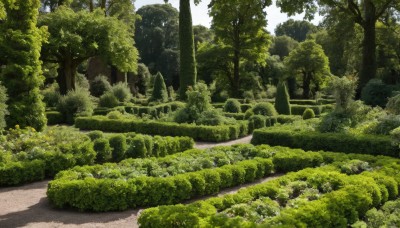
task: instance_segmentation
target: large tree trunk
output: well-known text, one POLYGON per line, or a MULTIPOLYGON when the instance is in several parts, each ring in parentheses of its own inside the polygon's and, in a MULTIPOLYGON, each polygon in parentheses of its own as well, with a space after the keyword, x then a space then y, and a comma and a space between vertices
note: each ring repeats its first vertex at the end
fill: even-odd
POLYGON ((64 62, 62 62, 59 64, 57 81, 59 85, 60 90, 60 94, 65 95, 68 91, 76 89, 75 88, 75 82, 76 72, 78 64, 75 64, 72 58, 67 57, 64 62))
POLYGON ((359 97, 361 90, 366 84, 369 80, 375 78, 377 69, 376 64, 376 27, 376 9, 374 5, 370 0, 365 1, 364 9, 365 19, 364 23, 362 24, 364 33, 364 38, 362 46, 363 47, 362 54, 362 60, 359 78, 359 84, 357 92, 357 97, 359 97))

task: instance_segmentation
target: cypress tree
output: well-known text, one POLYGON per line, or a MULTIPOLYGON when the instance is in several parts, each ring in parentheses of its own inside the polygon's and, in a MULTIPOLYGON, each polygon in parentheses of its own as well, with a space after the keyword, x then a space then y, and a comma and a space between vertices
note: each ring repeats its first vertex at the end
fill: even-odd
POLYGON ((179 26, 179 34, 180 56, 180 100, 186 100, 186 91, 189 86, 194 86, 196 82, 197 73, 196 68, 195 54, 194 47, 194 38, 192 24, 192 19, 190 5, 190 0, 180 0, 179 26))
POLYGON ((277 87, 277 91, 275 101, 275 108, 279 114, 287 115, 291 115, 291 111, 290 104, 289 100, 290 100, 289 94, 286 86, 284 82, 280 82, 277 87))
POLYGON ((168 101, 168 93, 166 85, 162 75, 160 72, 158 72, 154 80, 154 85, 151 100, 154 101, 159 101, 164 102, 168 101))
POLYGON ((45 114, 45 107, 40 94, 39 87, 43 84, 44 78, 42 75, 41 64, 39 60, 42 42, 42 37, 45 33, 36 27, 40 4, 40 0, 20 0, 18 1, 3 1, 6 15, 6 19, 2 26, 0 50, 5 60, 5 68, 2 69, 1 78, 7 90, 9 96, 8 105, 8 109, 10 114, 6 119, 8 127, 13 127, 18 124, 22 127, 30 126, 38 130, 42 130, 47 122, 45 114))

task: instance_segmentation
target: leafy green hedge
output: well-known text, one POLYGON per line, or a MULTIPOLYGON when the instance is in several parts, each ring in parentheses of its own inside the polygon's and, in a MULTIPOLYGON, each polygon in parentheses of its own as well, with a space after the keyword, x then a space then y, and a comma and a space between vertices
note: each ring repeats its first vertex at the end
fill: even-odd
POLYGON ((294 148, 301 148, 305 150, 316 150, 335 151, 349 153, 371 154, 376 155, 385 155, 393 157, 400 157, 400 151, 398 146, 393 145, 391 138, 387 136, 367 135, 356 135, 341 133, 324 133, 300 131, 292 131, 275 128, 265 128, 256 130, 253 133, 252 144, 258 145, 263 144, 286 146, 294 148))
POLYGON ((144 134, 168 136, 187 136, 196 140, 216 142, 226 141, 248 135, 248 130, 247 121, 240 121, 237 125, 208 126, 189 124, 179 124, 171 122, 147 121, 132 119, 123 119, 115 120, 100 116, 96 116, 92 117, 80 117, 75 119, 75 126, 82 130, 99 130, 109 132, 135 132, 144 134))
POLYGON ((46 111, 47 123, 49 125, 53 125, 65 123, 64 117, 63 116, 60 112, 56 111, 46 111))
POLYGON ((189 198, 218 193, 221 189, 247 183, 271 174, 273 170, 273 159, 267 158, 275 155, 278 150, 281 154, 277 162, 280 171, 291 171, 297 168, 314 167, 323 163, 323 157, 317 153, 309 153, 299 150, 289 150, 285 148, 273 148, 266 146, 256 147, 248 145, 241 146, 217 148, 203 152, 196 150, 170 156, 156 160, 126 160, 118 165, 106 164, 102 166, 84 167, 77 167, 71 170, 59 173, 54 181, 50 182, 47 194, 51 202, 58 207, 65 207, 69 206, 83 210, 105 211, 116 210, 144 206, 150 206, 177 203, 189 198), (285 158, 292 161, 286 165, 281 161, 285 158))
POLYGON ((167 113, 175 111, 180 108, 184 107, 184 103, 180 102, 173 102, 169 103, 152 106, 126 106, 124 110, 128 113, 135 114, 140 116, 144 114, 148 114, 154 116, 160 116, 161 113, 167 114, 167 113))
MULTIPOLYGON (((295 173, 291 173, 277 179, 241 190, 237 193, 216 197, 186 205, 161 206, 144 210, 138 219, 140 227, 255 227, 259 224, 263 227, 345 227, 363 217, 370 208, 376 207, 389 200, 398 197, 400 182, 398 171, 400 167, 398 159, 392 159, 385 157, 363 156, 364 159, 370 161, 371 168, 359 175, 346 175, 340 172, 340 166, 348 165, 348 161, 340 162, 314 169, 309 168, 295 173)), ((339 160, 347 158, 361 158, 357 155, 346 155, 334 153, 320 152, 320 154, 333 158, 338 155, 339 160)))

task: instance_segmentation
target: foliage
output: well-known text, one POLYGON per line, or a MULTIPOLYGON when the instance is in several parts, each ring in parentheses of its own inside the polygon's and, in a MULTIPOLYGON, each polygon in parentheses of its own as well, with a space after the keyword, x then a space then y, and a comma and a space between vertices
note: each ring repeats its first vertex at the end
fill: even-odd
POLYGON ((102 75, 97 75, 90 83, 90 94, 96 97, 100 97, 101 96, 111 89, 111 85, 108 81, 108 79, 106 76, 102 75))
POLYGON ((277 91, 275 101, 275 107, 276 111, 280 114, 287 115, 291 115, 290 101, 290 97, 286 87, 286 85, 284 82, 280 82, 277 87, 277 91))
POLYGON ((65 120, 70 124, 74 123, 74 118, 78 116, 88 116, 92 115, 94 106, 93 102, 90 97, 89 91, 81 89, 78 88, 78 89, 71 91, 68 92, 67 95, 62 96, 58 105, 57 108, 58 111, 63 114, 65 120))
POLYGON ((332 77, 330 82, 329 83, 328 87, 332 92, 334 96, 336 102, 335 110, 339 112, 348 110, 353 101, 355 94, 355 90, 357 86, 356 81, 351 79, 352 78, 344 77, 340 78, 336 77, 332 77))
POLYGON ((43 101, 46 105, 46 107, 56 107, 58 104, 61 97, 60 93, 59 92, 59 87, 57 83, 53 83, 47 87, 43 90, 42 89, 41 93, 43 96, 43 101))
POLYGON ((156 76, 155 75, 153 90, 151 98, 152 101, 168 102, 168 93, 166 85, 163 77, 159 71, 156 76))
POLYGON ((388 98, 391 96, 392 92, 390 87, 382 82, 382 80, 376 79, 372 79, 365 85, 361 92, 361 100, 365 102, 364 103, 368 105, 375 106, 385 107, 388 98))
POLYGON ((102 163, 106 162, 110 160, 112 156, 112 149, 108 140, 104 138, 98 138, 93 141, 94 147, 93 147, 97 154, 96 157, 96 162, 98 163, 102 163))
POLYGON ((112 161, 115 162, 119 162, 125 158, 125 153, 127 150, 127 140, 125 136, 123 135, 116 135, 109 138, 109 142, 112 149, 112 161))
POLYGON ((240 102, 236 99, 229 99, 225 102, 224 107, 224 112, 233 113, 240 113, 242 112, 241 107, 241 106, 240 102))
POLYGON ((111 93, 117 98, 119 102, 129 102, 132 97, 131 91, 130 90, 126 83, 121 82, 117 82, 119 83, 113 85, 110 90, 111 93))
POLYGON ((117 107, 119 105, 119 101, 117 97, 111 92, 107 92, 101 96, 99 100, 99 107, 103 107, 112 108, 117 107))
POLYGON ((271 103, 267 102, 259 102, 261 103, 257 103, 252 109, 253 113, 257 115, 270 116, 274 116, 278 115, 277 111, 276 111, 274 106, 271 103))
POLYGON ((315 114, 313 110, 313 109, 308 108, 304 110, 304 112, 302 116, 303 120, 305 120, 315 118, 315 114))
POLYGON ((390 113, 394 114, 395 115, 400 115, 400 94, 393 97, 389 98, 389 100, 386 106, 386 110, 390 113))
POLYGON ((298 42, 289 36, 284 35, 282 36, 278 36, 274 37, 271 47, 270 46, 269 52, 271 55, 272 56, 276 55, 280 57, 281 61, 282 59, 283 61, 284 57, 288 56, 290 52, 298 46, 298 42))
POLYGON ((1 21, 0 30, 0 51, 2 56, 0 62, 1 67, 0 74, 1 80, 3 84, 7 89, 8 99, 7 103, 9 114, 6 118, 7 127, 13 127, 16 125, 23 127, 31 126, 40 131, 45 127, 47 122, 45 114, 45 107, 40 94, 39 88, 43 83, 43 79, 40 59, 40 50, 47 37, 45 30, 37 28, 38 9, 40 5, 40 0, 28 0, 26 1, 2 1, 4 9, 0 14, 6 15, 5 21, 1 21))
POLYGON ((307 36, 308 35, 315 32, 317 29, 317 27, 311 23, 307 21, 303 20, 304 21, 299 21, 291 19, 279 24, 275 29, 275 34, 278 36, 287 36, 299 42, 302 42, 306 40, 307 36))
POLYGON ((225 117, 222 112, 215 109, 211 109, 213 110, 208 110, 203 112, 196 122, 197 125, 204 125, 213 126, 228 125, 235 124, 236 122, 234 119, 225 117))
POLYGON ((7 103, 8 97, 6 88, 0 83, 0 130, 5 128, 6 126, 6 124, 5 117, 10 114, 9 113, 7 109, 7 103))

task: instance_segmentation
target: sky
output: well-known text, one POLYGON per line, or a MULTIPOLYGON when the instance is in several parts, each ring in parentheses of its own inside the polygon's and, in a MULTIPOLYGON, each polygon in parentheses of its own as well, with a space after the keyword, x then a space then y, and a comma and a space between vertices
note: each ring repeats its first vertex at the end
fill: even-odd
MULTIPOLYGON (((208 10, 207 6, 210 2, 210 0, 203 0, 199 5, 195 6, 191 0, 192 6, 191 5, 193 25, 197 25, 200 24, 210 28, 211 19, 208 15, 208 10)), ((285 13, 281 13, 279 8, 277 8, 274 4, 266 9, 267 15, 268 24, 267 29, 270 33, 274 34, 274 31, 277 25, 289 19, 289 18, 285 13)), ((136 0, 135 5, 136 9, 138 9, 144 5, 153 4, 159 4, 165 2, 162 0, 136 0)), ((168 0, 175 8, 179 8, 179 0, 168 0)), ((297 20, 302 20, 304 15, 295 15, 297 16, 289 17, 297 20)), ((315 20, 312 21, 312 23, 317 24, 321 20, 321 16, 316 16, 315 20)))

